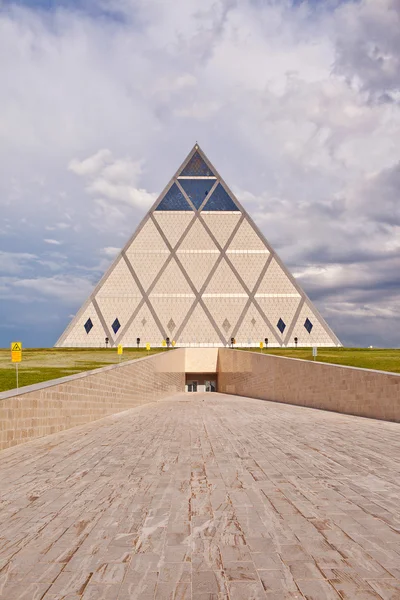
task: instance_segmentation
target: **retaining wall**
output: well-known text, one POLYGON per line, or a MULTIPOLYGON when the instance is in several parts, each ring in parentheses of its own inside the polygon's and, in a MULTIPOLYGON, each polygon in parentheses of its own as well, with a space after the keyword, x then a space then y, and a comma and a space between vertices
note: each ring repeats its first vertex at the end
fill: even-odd
POLYGON ((216 373, 219 348, 185 348, 185 369, 186 373, 216 373))
POLYGON ((218 391, 226 393, 333 411, 366 417, 400 422, 400 375, 379 371, 314 362, 243 351, 220 349, 218 355, 218 391))
MULTIPOLYGON (((196 372, 214 366, 217 353, 209 352, 201 356, 201 349, 195 353, 183 348, 148 357, 102 368, 0 394, 0 450, 40 437, 77 426, 169 396, 185 390, 185 371, 192 370, 196 372)), ((400 422, 400 375, 378 371, 301 360, 256 353, 219 348, 216 368, 218 375, 218 391, 226 393, 380 419, 400 422)))
POLYGON ((172 395, 185 390, 185 349, 178 349, 167 352, 58 379, 6 392, 0 394, 0 450, 40 437, 74 427, 172 395))

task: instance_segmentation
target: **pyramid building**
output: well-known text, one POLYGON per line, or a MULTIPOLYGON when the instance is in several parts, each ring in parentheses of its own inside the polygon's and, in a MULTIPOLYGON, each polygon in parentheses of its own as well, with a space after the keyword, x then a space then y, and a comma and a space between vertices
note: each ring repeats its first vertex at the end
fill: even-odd
POLYGON ((150 343, 152 347, 159 346, 168 338, 178 346, 221 347, 229 345, 234 337, 236 346, 246 347, 257 346, 267 338, 269 347, 294 346, 296 338, 298 346, 341 346, 340 342, 290 273, 197 144, 141 222, 131 238, 57 342, 56 347, 104 347, 106 336, 111 346, 121 345, 129 347, 150 343))

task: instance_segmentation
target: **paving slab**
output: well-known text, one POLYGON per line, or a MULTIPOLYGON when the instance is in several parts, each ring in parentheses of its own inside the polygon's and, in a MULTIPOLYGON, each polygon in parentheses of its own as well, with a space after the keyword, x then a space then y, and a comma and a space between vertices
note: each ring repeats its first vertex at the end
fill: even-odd
POLYGON ((372 598, 400 599, 400 424, 373 420, 228 395, 225 394, 182 394, 0 452, 0 600, 169 600, 234 600, 304 598, 311 600, 372 598))

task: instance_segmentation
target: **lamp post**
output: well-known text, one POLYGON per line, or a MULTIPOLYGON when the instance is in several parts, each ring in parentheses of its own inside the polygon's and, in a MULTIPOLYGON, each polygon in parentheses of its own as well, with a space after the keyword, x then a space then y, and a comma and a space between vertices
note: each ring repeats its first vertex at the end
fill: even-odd
POLYGON ((265 338, 264 341, 266 349, 268 346, 268 340, 269 342, 268 338, 265 338))
POLYGON ((231 339, 231 348, 233 348, 234 343, 235 345, 235 340, 232 336, 231 339))
POLYGON ((136 339, 137 347, 138 349, 140 346, 140 341, 141 341, 139 337, 136 339))
POLYGON ((298 343, 298 339, 299 338, 295 337, 294 338, 295 347, 297 348, 298 343))
POLYGON ((170 347, 170 339, 168 336, 166 339, 166 343, 168 348, 170 347))

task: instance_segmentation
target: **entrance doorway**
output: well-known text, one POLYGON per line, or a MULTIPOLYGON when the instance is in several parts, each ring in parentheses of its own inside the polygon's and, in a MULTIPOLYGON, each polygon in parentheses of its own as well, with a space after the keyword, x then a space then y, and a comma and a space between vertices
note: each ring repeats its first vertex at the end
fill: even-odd
POLYGON ((217 392, 218 387, 217 378, 217 373, 207 372, 209 373, 185 373, 185 390, 188 392, 197 392, 201 393, 208 392, 217 392))
POLYGON ((208 392, 216 392, 216 381, 214 380, 205 380, 205 391, 208 392))
POLYGON ((197 392, 198 382, 196 381, 191 381, 187 383, 187 391, 190 392, 197 392))

